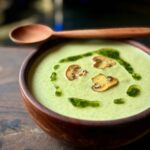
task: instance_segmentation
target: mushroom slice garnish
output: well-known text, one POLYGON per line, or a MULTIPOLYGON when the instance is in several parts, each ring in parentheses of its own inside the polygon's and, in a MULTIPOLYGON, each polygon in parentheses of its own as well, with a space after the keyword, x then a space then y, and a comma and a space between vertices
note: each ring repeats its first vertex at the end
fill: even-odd
POLYGON ((78 76, 87 76, 85 75, 89 72, 86 70, 82 70, 80 66, 76 64, 72 64, 74 65, 70 65, 67 69, 66 72, 66 76, 68 80, 73 80, 77 79, 78 76))
POLYGON ((95 56, 94 58, 93 56, 94 65, 92 65, 96 68, 99 68, 104 69, 110 67, 111 67, 117 63, 113 60, 108 58, 107 58, 103 56, 95 56))
POLYGON ((99 74, 92 78, 93 85, 92 88, 94 91, 99 92, 105 91, 117 85, 119 81, 117 81, 119 80, 111 76, 105 76, 104 74, 100 73, 99 74))
POLYGON ((74 64, 72 65, 71 65, 67 68, 66 72, 66 76, 68 80, 75 80, 77 77, 81 69, 82 68, 78 65, 74 64))

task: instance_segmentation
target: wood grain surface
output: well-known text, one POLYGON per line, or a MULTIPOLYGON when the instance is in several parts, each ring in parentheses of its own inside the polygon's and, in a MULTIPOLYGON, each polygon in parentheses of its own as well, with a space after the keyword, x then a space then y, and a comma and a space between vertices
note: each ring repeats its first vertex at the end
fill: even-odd
MULTIPOLYGON (((53 138, 49 136, 40 129, 30 118, 24 107, 20 98, 20 96, 18 86, 18 75, 20 67, 25 57, 34 51, 36 50, 33 48, 23 47, 25 48, 0 47, 0 150, 78 150, 68 145, 64 144, 53 138)), ((128 150, 140 148, 139 149, 149 150, 150 148, 149 141, 150 143, 150 134, 148 134, 148 135, 136 142, 132 144, 120 149, 121 150, 128 150)))

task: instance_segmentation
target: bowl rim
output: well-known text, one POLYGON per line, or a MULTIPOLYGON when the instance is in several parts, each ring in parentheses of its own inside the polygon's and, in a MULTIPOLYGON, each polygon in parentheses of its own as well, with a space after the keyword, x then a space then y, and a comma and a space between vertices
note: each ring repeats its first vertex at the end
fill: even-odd
MULTIPOLYGON (((21 92, 26 99, 35 107, 43 113, 48 115, 60 121, 77 125, 92 126, 114 126, 123 124, 127 123, 131 123, 135 121, 137 121, 144 118, 150 117, 150 108, 131 116, 112 120, 92 120, 80 119, 67 116, 63 115, 52 110, 48 108, 36 100, 32 95, 27 85, 26 77, 26 71, 27 71, 29 66, 29 62, 34 60, 37 56, 35 56, 43 52, 39 52, 41 48, 45 48, 45 46, 47 42, 45 42, 35 51, 34 51, 26 57, 21 66, 19 73, 19 85, 21 92)), ((133 40, 112 40, 114 41, 118 41, 129 44, 135 47, 139 48, 139 50, 143 51, 149 55, 150 55, 150 48, 149 48, 146 46, 145 45, 133 40)), ((56 45, 55 43, 54 45, 56 45)))

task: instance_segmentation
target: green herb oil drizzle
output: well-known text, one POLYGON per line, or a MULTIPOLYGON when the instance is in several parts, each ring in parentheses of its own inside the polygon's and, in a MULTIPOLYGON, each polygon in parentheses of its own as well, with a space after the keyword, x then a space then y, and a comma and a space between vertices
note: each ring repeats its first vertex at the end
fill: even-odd
POLYGON ((122 98, 117 98, 119 99, 114 99, 113 103, 114 102, 116 104, 124 104, 125 102, 126 101, 122 98))
POLYGON ((59 97, 62 96, 63 92, 62 94, 62 91, 60 87, 55 85, 55 90, 56 88, 55 95, 59 97))
POLYGON ((98 101, 91 101, 83 99, 75 98, 69 98, 69 100, 72 104, 74 106, 80 108, 93 107, 99 107, 100 106, 100 102, 98 101))
POLYGON ((61 65, 57 64, 52 68, 55 70, 57 70, 60 66, 61 65))
POLYGON ((132 97, 136 97, 136 96, 140 95, 140 87, 137 85, 134 84, 130 86, 129 87, 126 93, 130 96, 132 97))
POLYGON ((52 72, 52 73, 50 77, 51 81, 53 82, 57 80, 57 73, 56 72, 52 72))
POLYGON ((52 73, 50 77, 51 80, 55 88, 55 95, 60 97, 60 95, 61 97, 63 93, 62 92, 61 88, 57 85, 56 84, 55 82, 57 81, 57 73, 56 72, 52 72, 52 73))
POLYGON ((62 59, 58 62, 63 63, 64 63, 72 61, 76 61, 82 58, 92 56, 93 54, 93 52, 89 52, 87 53, 74 56, 72 56, 62 59))

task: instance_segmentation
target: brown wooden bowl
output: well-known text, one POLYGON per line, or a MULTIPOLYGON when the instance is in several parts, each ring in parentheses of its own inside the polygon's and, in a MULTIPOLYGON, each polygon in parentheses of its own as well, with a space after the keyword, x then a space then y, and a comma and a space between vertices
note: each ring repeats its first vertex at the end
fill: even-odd
MULTIPOLYGON (((89 149, 111 149, 119 147, 130 143, 138 139, 146 134, 150 131, 150 108, 140 113, 133 116, 121 119, 106 121, 97 121, 81 120, 68 117, 62 115, 52 111, 52 110, 48 109, 41 104, 34 98, 29 89, 27 81, 28 72, 32 64, 37 57, 42 53, 50 48, 59 44, 67 40, 58 39, 56 40, 48 41, 41 46, 38 50, 29 56, 27 58, 21 67, 19 77, 19 81, 20 89, 24 104, 25 104, 26 108, 34 121, 46 132, 50 135, 56 138, 82 148, 89 149)), ((127 42, 139 48, 145 52, 150 55, 150 49, 147 48, 139 43, 132 41, 127 42)))

